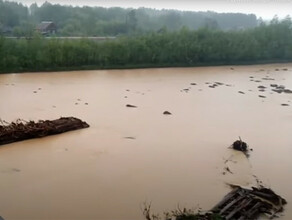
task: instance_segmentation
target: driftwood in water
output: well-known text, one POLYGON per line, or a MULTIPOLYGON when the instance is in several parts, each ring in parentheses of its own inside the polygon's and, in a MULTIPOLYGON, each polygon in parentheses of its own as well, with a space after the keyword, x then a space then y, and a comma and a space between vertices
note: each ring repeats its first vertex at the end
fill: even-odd
POLYGON ((235 141, 232 145, 232 148, 236 150, 244 152, 244 153, 248 151, 248 145, 240 139, 240 140, 235 141))
POLYGON ((238 186, 235 186, 234 190, 225 196, 211 211, 212 213, 217 214, 224 219, 228 220, 233 219, 238 219, 242 220, 249 219, 256 219, 262 214, 268 214, 272 218, 279 212, 283 211, 283 206, 287 203, 285 199, 274 193, 271 189, 263 188, 259 188, 245 189, 238 186))
POLYGON ((69 131, 85 128, 87 128, 90 126, 86 123, 77 118, 71 117, 64 117, 54 120, 44 120, 46 121, 41 120, 37 122, 32 121, 26 122, 19 120, 6 125, 2 121, 2 125, 0 125, 0 145, 8 144, 11 143, 34 138, 38 138, 51 135, 63 133, 69 131))

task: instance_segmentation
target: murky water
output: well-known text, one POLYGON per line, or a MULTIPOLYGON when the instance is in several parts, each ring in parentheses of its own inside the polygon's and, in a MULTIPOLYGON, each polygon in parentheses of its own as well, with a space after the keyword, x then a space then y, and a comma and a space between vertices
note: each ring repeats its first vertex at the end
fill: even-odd
POLYGON ((254 174, 267 186, 273 189, 289 201, 282 219, 292 219, 292 178, 291 174, 292 160, 292 94, 271 92, 270 84, 284 85, 292 90, 292 64, 275 64, 273 65, 225 67, 149 69, 131 70, 89 71, 58 73, 33 73, 0 75, 0 116, 2 120, 10 121, 19 118, 28 120, 53 119, 63 116, 75 116, 87 121, 91 128, 50 137, 7 145, 0 147, 0 215, 7 220, 46 220, 116 219, 135 220, 143 219, 141 210, 144 202, 151 202, 154 212, 162 212, 180 207, 209 209, 229 191, 227 183, 239 184, 245 186, 256 184, 254 174), (240 136, 254 149, 249 159, 239 152, 234 152, 227 147, 240 136), (215 82, 220 82, 216 88, 208 87, 215 82), (126 108, 127 104, 136 105, 138 108, 126 108), (264 92, 258 90, 261 85, 267 87, 264 92), (223 176, 227 165, 233 174, 228 172, 223 176), (169 111, 173 115, 163 115, 163 111, 169 111))

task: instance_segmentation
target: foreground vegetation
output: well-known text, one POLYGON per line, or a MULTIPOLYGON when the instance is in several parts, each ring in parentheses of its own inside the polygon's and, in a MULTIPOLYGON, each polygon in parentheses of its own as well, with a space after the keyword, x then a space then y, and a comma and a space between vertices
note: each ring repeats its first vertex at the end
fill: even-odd
POLYGON ((158 214, 153 214, 151 211, 151 204, 144 204, 143 215, 145 219, 146 220, 224 220, 224 218, 218 214, 210 212, 204 212, 203 213, 201 209, 196 210, 192 209, 180 209, 178 206, 178 209, 169 212, 165 212, 162 217, 158 214))
POLYGON ((185 66, 251 63, 277 61, 292 61, 292 23, 290 17, 283 20, 273 19, 269 25, 262 23, 260 26, 253 29, 237 31, 224 31, 208 28, 204 28, 197 30, 191 30, 184 28, 176 32, 169 32, 165 30, 159 33, 155 32, 150 34, 138 35, 130 37, 122 37, 112 40, 101 42, 89 40, 69 40, 53 39, 49 40, 38 36, 26 39, 14 39, 0 38, 0 72, 7 72, 39 71, 60 70, 85 69, 121 68, 138 67, 171 66, 185 66))

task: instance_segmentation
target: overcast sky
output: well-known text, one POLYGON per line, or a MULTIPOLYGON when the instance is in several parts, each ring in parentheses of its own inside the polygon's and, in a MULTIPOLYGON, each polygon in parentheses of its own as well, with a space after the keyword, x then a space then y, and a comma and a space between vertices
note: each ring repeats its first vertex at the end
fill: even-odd
MULTIPOLYGON (((110 7, 117 6, 127 8, 135 8, 142 7, 162 9, 172 9, 194 11, 206 11, 227 12, 231 12, 252 13, 264 19, 268 19, 273 18, 273 16, 277 14, 281 19, 287 15, 292 15, 292 0, 49 0, 47 1, 56 4, 80 6, 86 5, 91 6, 95 6, 110 7)), ((33 3, 37 3, 39 5, 43 4, 46 0, 23 0, 18 2, 29 5, 33 3)))

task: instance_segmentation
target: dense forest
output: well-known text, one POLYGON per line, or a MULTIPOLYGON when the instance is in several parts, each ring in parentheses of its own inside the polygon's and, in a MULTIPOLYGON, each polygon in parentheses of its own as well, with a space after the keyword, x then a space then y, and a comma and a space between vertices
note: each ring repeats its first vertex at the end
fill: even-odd
POLYGON ((55 23, 57 27, 57 36, 109 36, 126 35, 136 33, 148 33, 154 31, 160 31, 166 29, 170 31, 175 31, 180 30, 183 26, 191 30, 196 30, 202 27, 210 27, 215 29, 228 30, 243 29, 256 27, 258 23, 257 17, 252 14, 249 15, 237 13, 194 12, 188 12, 173 10, 159 10, 143 8, 135 9, 92 7, 76 7, 57 5, 51 4, 47 2, 40 6, 33 4, 29 7, 23 5, 19 3, 0 0, 0 33, 10 36, 31 36, 39 23, 43 21, 51 21, 55 23))
POLYGON ((38 71, 54 70, 118 68, 141 67, 168 66, 189 66, 223 64, 234 64, 279 61, 285 61, 292 60, 292 20, 288 17, 279 21, 276 17, 268 24, 262 23, 257 27, 251 29, 226 31, 205 27, 194 30, 184 27, 177 31, 169 31, 165 30, 141 35, 125 36, 119 37, 114 40, 102 41, 103 42, 83 39, 77 40, 67 40, 55 38, 47 39, 37 35, 31 38, 11 39, 4 37, 0 38, 0 72, 7 72, 38 71))
POLYGON ((75 7, 56 5, 47 2, 39 7, 36 3, 28 7, 18 3, 0 0, 0 72, 48 71, 55 70, 148 67, 214 65, 249 63, 280 61, 292 61, 292 23, 290 17, 280 20, 276 17, 268 23, 257 19, 255 15, 234 14, 230 13, 222 14, 211 12, 184 12, 173 10, 133 9, 91 7, 75 7), (55 23, 58 29, 57 33, 50 38, 46 38, 36 31, 36 26, 42 21, 51 21, 55 23), (99 41, 85 38, 75 39, 60 38, 60 36, 117 36, 111 40, 99 41), (18 36, 13 39, 9 36, 18 36))

